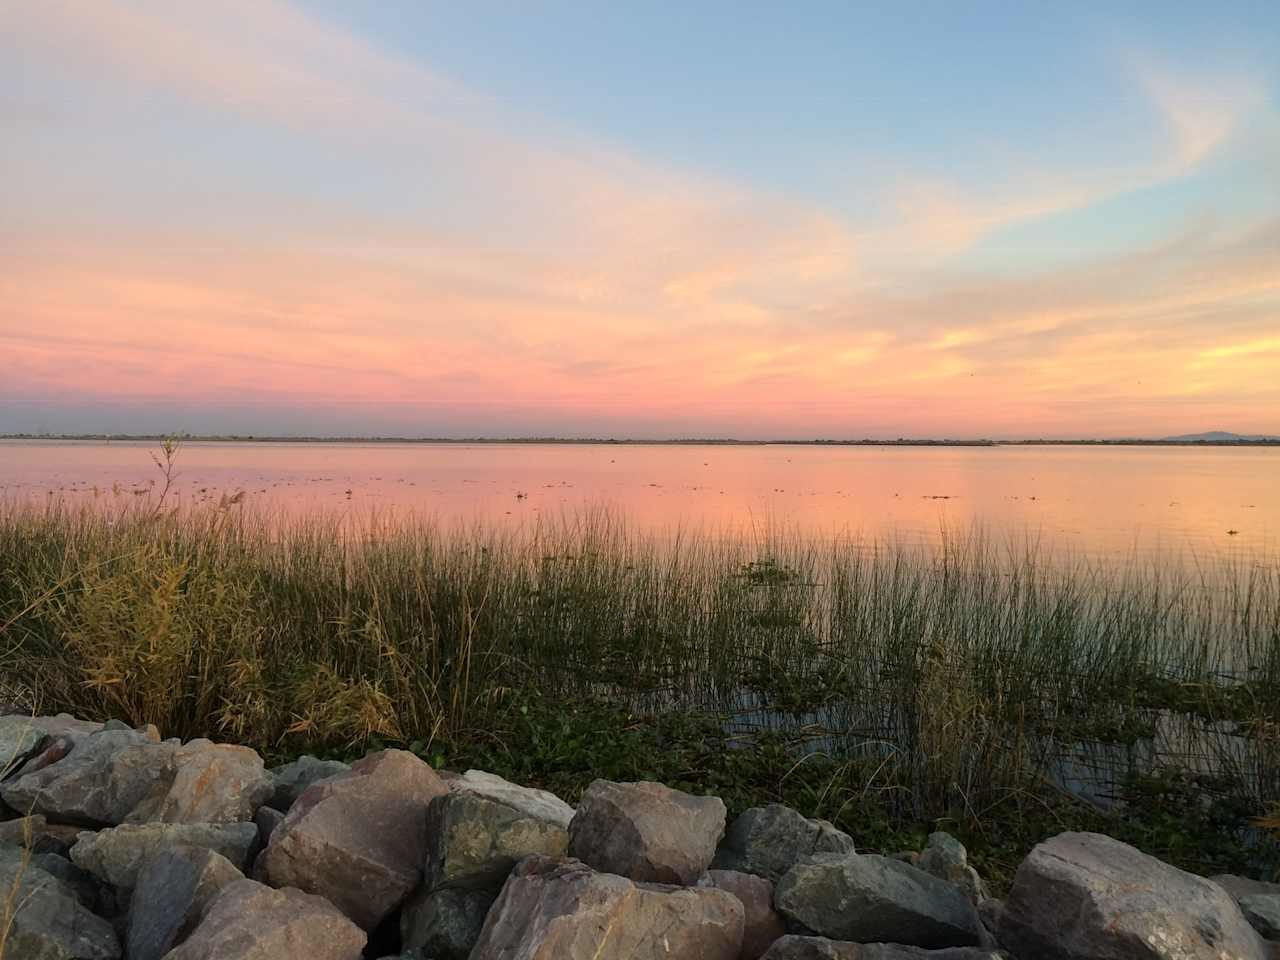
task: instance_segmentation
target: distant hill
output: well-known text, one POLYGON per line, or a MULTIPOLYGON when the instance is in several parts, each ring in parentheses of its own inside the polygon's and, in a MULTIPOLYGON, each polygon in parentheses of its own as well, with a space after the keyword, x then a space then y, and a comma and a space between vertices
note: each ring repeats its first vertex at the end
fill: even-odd
POLYGON ((1193 443, 1197 442, 1218 443, 1243 442, 1274 441, 1280 438, 1269 435, 1243 435, 1222 431, 1209 431, 1201 433, 1164 437, 1161 442, 1182 443, 1193 443))

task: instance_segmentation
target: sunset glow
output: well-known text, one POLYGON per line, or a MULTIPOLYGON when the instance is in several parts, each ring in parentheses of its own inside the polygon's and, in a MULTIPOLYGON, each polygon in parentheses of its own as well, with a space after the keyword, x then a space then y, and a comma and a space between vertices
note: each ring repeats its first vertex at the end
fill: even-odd
POLYGON ((0 7, 3 149, 0 153, 0 430, 469 436, 806 437, 1114 437, 1199 432, 1280 433, 1280 7, 1239 17, 1095 11, 1032 24, 993 4, 967 13, 964 31, 928 5, 900 20, 817 5, 781 34, 761 7, 749 16, 709 4, 675 18, 559 4, 518 14, 499 5, 355 4, 245 0, 199 3, 51 0, 0 7), (948 42, 956 46, 945 66, 933 57, 948 42), (670 64, 672 37, 688 63, 670 64))

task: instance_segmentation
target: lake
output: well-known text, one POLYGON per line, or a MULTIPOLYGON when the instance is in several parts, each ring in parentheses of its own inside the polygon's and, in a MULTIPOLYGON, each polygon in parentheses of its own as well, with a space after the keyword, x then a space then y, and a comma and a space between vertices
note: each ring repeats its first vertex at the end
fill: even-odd
MULTIPOLYGON (((180 450, 172 499, 183 504, 213 504, 243 491, 243 503, 291 514, 322 511, 361 517, 369 512, 517 526, 584 509, 608 507, 640 530, 660 532, 679 528, 745 535, 779 528, 813 537, 849 536, 933 544, 945 533, 979 526, 994 538, 1020 542, 1029 536, 1072 553, 1105 560, 1171 553, 1201 559, 1272 556, 1280 542, 1280 448, 998 446, 988 447, 430 443, 187 442, 180 450)), ((161 480, 148 442, 0 441, 0 497, 40 500, 52 495, 83 502, 126 500, 161 480)))

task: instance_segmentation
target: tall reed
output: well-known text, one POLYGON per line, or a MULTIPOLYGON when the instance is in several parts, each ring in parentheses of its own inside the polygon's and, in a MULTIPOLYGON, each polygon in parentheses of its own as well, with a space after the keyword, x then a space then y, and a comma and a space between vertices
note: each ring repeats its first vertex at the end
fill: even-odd
POLYGON ((906 815, 952 808, 972 810, 1047 779, 1071 780, 1063 749, 1093 743, 1113 760, 1134 756, 1230 769, 1261 803, 1276 799, 1276 734, 1280 710, 1280 574, 1275 565, 1140 563, 1106 566, 1052 554, 1035 543, 997 545, 974 530, 947 537, 938 548, 852 541, 814 542, 778 530, 750 540, 695 534, 644 537, 604 511, 566 517, 515 533, 376 516, 355 524, 324 517, 285 519, 243 509, 92 509, 52 500, 41 507, 0 503, 0 683, 24 688, 41 709, 156 723, 168 735, 229 737, 262 748, 481 735, 524 689, 570 700, 607 699, 645 710, 715 712, 732 729, 782 728, 852 765, 906 815))

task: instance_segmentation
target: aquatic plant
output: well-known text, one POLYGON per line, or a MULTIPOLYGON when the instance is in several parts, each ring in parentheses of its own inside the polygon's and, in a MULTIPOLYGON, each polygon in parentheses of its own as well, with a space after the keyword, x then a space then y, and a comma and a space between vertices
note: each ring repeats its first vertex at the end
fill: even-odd
MULTIPOLYGON (((1099 564, 1055 554, 1035 542, 996 545, 976 531, 945 537, 940 547, 805 539, 774 530, 750 539, 702 534, 640 535, 607 511, 570 515, 513 533, 397 517, 293 519, 255 513, 243 504, 190 508, 76 506, 53 499, 42 505, 0 504, 0 680, 32 692, 39 710, 157 723, 168 735, 231 737, 265 750, 353 748, 375 740, 415 744, 424 755, 474 755, 481 743, 538 756, 566 749, 551 715, 602 703, 641 727, 683 716, 719 754, 750 744, 733 763, 751 783, 784 775, 814 811, 846 820, 874 812, 878 822, 981 824, 996 810, 1034 810, 1055 794, 1099 810, 1124 795, 1134 778, 1167 770, 1228 780, 1247 813, 1260 814, 1279 798, 1276 732, 1280 725, 1280 571, 1267 562, 1099 564), (519 721, 533 701, 547 728, 536 734, 519 721), (780 769, 764 775, 760 757, 780 769)), ((663 767, 661 778, 678 783, 696 776, 663 767)))

